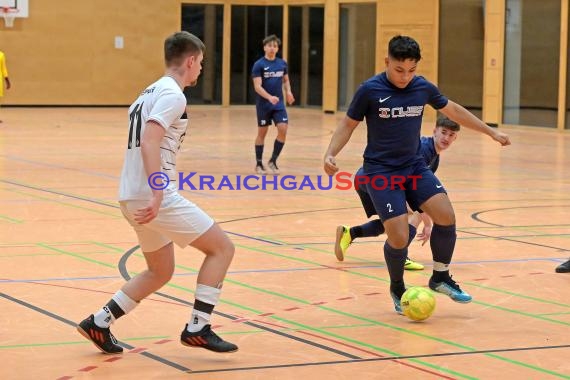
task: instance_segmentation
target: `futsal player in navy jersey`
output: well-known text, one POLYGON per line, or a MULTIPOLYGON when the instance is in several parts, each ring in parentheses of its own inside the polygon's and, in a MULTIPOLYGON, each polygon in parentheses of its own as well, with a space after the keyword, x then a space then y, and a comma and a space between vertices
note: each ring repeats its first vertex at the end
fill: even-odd
MULTIPOLYGON (((440 153, 449 148, 456 139, 460 130, 460 125, 453 121, 445 117, 438 117, 435 126, 432 136, 422 136, 420 140, 419 152, 423 159, 424 163, 434 174, 439 166, 440 153)), ((384 233, 384 227, 380 219, 375 219, 363 224, 351 227, 344 225, 338 226, 336 231, 335 254, 339 261, 343 261, 345 252, 353 241, 357 238, 378 236, 384 233)), ((432 220, 424 213, 408 212, 408 220, 410 233, 409 240, 410 244, 414 238, 418 227, 421 222, 424 224, 423 229, 417 236, 423 245, 430 239, 432 226, 432 220)), ((363 207, 368 218, 376 214, 373 202, 363 185, 359 186, 358 178, 363 175, 363 169, 361 166, 356 173, 354 179, 354 185, 363 207)), ((404 269, 409 270, 421 270, 425 268, 422 264, 407 257, 404 265, 404 269)))
POLYGON ((275 140, 273 152, 267 165, 273 174, 279 174, 277 160, 285 143, 288 125, 288 118, 283 97, 283 86, 285 90, 287 104, 293 104, 295 99, 292 93, 288 74, 287 63, 276 55, 279 49, 281 42, 277 36, 271 35, 266 37, 263 41, 265 55, 254 63, 252 70, 253 85, 256 93, 256 107, 258 127, 258 131, 255 143, 256 166, 255 170, 257 174, 266 174, 266 170, 262 162, 264 146, 264 141, 268 131, 268 126, 274 123, 277 128, 277 136, 275 140))
POLYGON ((401 313, 400 299, 405 290, 403 275, 410 233, 407 218, 407 202, 413 211, 422 210, 434 221, 430 242, 434 264, 429 286, 432 290, 448 295, 454 302, 469 303, 473 298, 461 289, 448 272, 456 240, 456 231, 454 210, 443 186, 430 169, 426 167, 418 151, 420 140, 420 132, 425 105, 429 104, 444 115, 465 127, 486 134, 503 146, 511 144, 508 135, 491 128, 463 107, 442 95, 436 86, 420 76, 416 76, 416 69, 421 57, 419 44, 411 37, 397 35, 389 41, 385 71, 363 82, 356 92, 345 116, 336 129, 324 157, 324 170, 329 175, 333 175, 339 170, 335 158, 350 139, 353 130, 366 118, 367 130, 367 145, 364 152, 363 173, 370 181, 364 185, 385 228, 387 239, 384 245, 384 255, 390 278, 390 290, 396 312, 401 313), (374 180, 383 176, 392 182, 384 188, 374 180), (406 181, 400 186, 401 175, 406 181))

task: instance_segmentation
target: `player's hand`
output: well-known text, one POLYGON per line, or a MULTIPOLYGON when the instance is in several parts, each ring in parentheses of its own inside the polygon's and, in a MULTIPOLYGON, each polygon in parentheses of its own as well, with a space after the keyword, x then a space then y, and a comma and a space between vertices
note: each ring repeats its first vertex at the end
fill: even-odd
POLYGON ((295 101, 295 99, 292 93, 291 92, 287 92, 286 96, 287 102, 290 105, 294 103, 295 101))
POLYGON ((422 245, 423 246, 429 241, 431 236, 432 226, 426 226, 424 225, 422 232, 417 235, 416 239, 422 242, 421 246, 422 245))
POLYGON ((495 141, 499 142, 502 146, 506 146, 511 144, 510 140, 508 135, 502 132, 496 131, 492 137, 495 141))
POLYGON ((142 224, 146 224, 153 220, 158 214, 159 209, 162 201, 162 196, 153 196, 146 207, 137 210, 134 215, 134 219, 137 223, 142 224))
POLYGON ((339 169, 336 165, 336 161, 334 157, 329 155, 325 157, 324 162, 324 171, 325 171, 327 175, 331 176, 335 174, 339 169))
POLYGON ((272 105, 274 105, 278 103, 279 102, 279 98, 275 96, 271 96, 268 100, 272 105))

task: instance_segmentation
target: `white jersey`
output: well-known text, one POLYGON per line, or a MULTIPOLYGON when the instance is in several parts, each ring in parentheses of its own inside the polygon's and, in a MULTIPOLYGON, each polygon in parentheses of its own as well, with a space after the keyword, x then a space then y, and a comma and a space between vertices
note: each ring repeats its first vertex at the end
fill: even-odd
POLYGON ((161 171, 169 176, 171 182, 163 192, 168 193, 177 191, 176 155, 179 150, 185 136, 188 122, 186 111, 186 98, 176 81, 172 77, 165 76, 147 87, 130 107, 128 112, 129 118, 129 124, 128 143, 120 180, 119 201, 132 200, 146 200, 152 198, 152 191, 147 179, 151 173, 145 173, 140 144, 148 121, 154 121, 165 129, 165 134, 161 144, 161 171))

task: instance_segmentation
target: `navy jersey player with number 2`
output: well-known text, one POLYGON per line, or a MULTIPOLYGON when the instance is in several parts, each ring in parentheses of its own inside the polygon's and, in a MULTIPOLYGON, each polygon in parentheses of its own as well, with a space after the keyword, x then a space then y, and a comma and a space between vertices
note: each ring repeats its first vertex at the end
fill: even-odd
POLYGON ((412 37, 396 36, 389 41, 385 71, 363 82, 355 94, 346 115, 336 128, 324 157, 324 170, 329 175, 333 175, 339 170, 335 158, 350 139, 353 130, 366 118, 367 130, 367 145, 364 152, 363 173, 371 180, 378 175, 395 180, 389 186, 383 187, 369 182, 364 185, 385 227, 387 238, 384 247, 384 254, 391 281, 390 290, 396 312, 401 313, 400 299, 405 290, 403 275, 409 236, 406 201, 413 210, 423 210, 434 222, 430 242, 434 264, 429 286, 432 290, 448 295, 455 302, 468 303, 473 298, 460 288, 448 272, 456 240, 455 214, 444 187, 427 166, 418 151, 424 106, 428 104, 449 118, 468 128, 486 134, 503 146, 511 144, 508 135, 491 128, 460 105, 446 98, 435 85, 415 73, 421 57, 419 44, 412 37), (400 185, 402 176, 407 179, 400 185))

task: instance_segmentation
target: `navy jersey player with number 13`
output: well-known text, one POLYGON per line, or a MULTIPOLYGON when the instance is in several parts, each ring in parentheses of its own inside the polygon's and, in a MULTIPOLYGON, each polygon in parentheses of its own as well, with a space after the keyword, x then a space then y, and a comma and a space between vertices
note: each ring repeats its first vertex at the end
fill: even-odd
POLYGON ((367 145, 364 152, 363 173, 371 179, 379 175, 388 178, 408 178, 401 189, 398 185, 383 187, 366 183, 366 189, 385 227, 387 238, 384 247, 384 255, 390 278, 390 290, 396 312, 401 313, 400 299, 405 290, 403 277, 409 236, 406 201, 413 210, 423 210, 434 222, 430 242, 433 260, 433 273, 428 286, 433 290, 447 295, 456 302, 467 303, 473 298, 460 288, 448 272, 456 240, 455 213, 443 186, 427 166, 418 151, 424 107, 427 103, 449 118, 468 128, 485 134, 504 146, 510 144, 508 135, 491 128, 460 105, 446 98, 435 85, 415 73, 421 57, 419 44, 412 37, 396 36, 389 41, 385 71, 363 82, 355 94, 346 115, 335 131, 324 157, 324 170, 329 175, 333 175, 339 170, 335 158, 350 139, 354 129, 366 118, 367 128, 367 145))
POLYGON ((264 56, 255 62, 252 68, 252 77, 254 89, 256 93, 256 105, 258 132, 255 141, 256 167, 255 172, 262 175, 267 174, 262 162, 264 146, 264 141, 268 131, 268 126, 274 123, 277 128, 277 134, 272 155, 267 165, 273 174, 280 174, 277 165, 277 160, 284 146, 288 127, 288 118, 283 97, 283 86, 285 89, 287 104, 292 104, 295 100, 291 90, 286 61, 276 56, 281 42, 277 36, 271 35, 263 39, 264 56))

